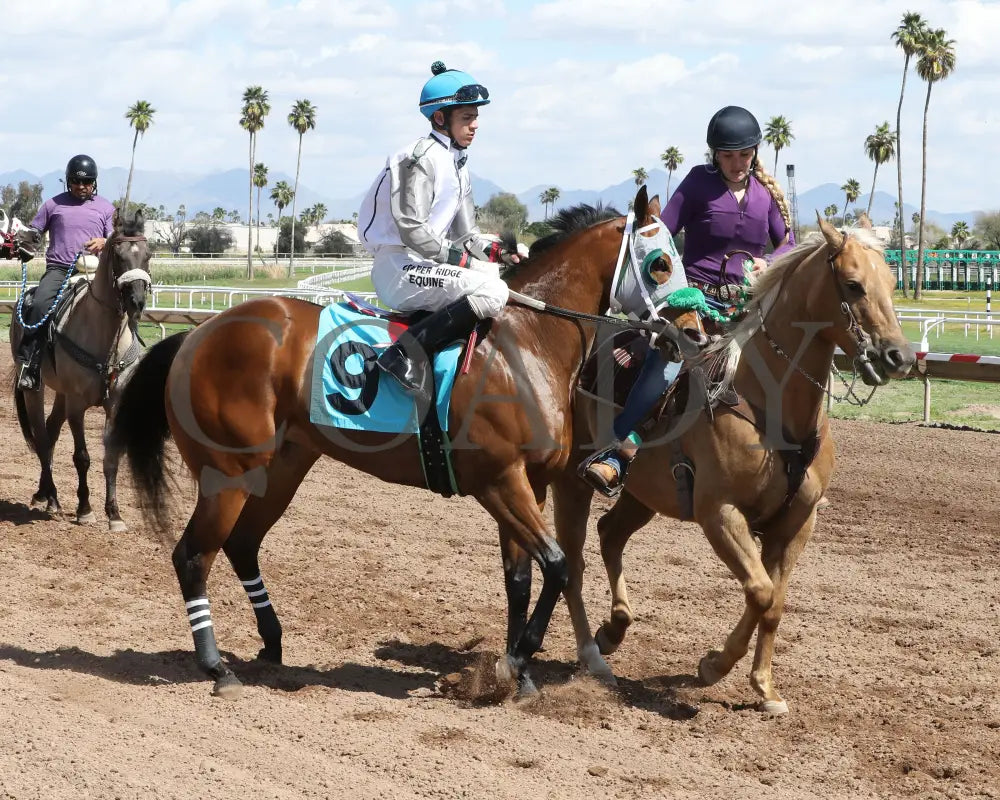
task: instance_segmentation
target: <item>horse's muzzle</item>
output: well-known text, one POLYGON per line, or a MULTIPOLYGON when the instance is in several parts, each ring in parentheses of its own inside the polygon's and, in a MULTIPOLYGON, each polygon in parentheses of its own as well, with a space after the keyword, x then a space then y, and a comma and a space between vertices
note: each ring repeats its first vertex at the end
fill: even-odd
POLYGON ((864 383, 870 386, 879 386, 884 385, 894 378, 898 379, 906 377, 916 360, 914 351, 910 345, 905 342, 901 344, 894 344, 886 343, 880 346, 869 344, 855 360, 855 364, 864 383))

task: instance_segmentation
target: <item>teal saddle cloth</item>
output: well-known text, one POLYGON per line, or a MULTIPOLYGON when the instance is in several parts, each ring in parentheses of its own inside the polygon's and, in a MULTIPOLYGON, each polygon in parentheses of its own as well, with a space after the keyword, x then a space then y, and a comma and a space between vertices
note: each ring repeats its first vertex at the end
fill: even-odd
MULTIPOLYGON (((343 303, 331 304, 321 311, 314 357, 323 361, 322 369, 315 369, 310 396, 310 419, 314 424, 346 429, 393 433, 416 433, 420 426, 415 403, 394 380, 380 370, 375 363, 380 353, 405 330, 405 326, 394 319, 375 315, 378 310, 361 302, 355 304, 343 303)), ((437 414, 441 430, 447 432, 451 393, 458 369, 463 342, 456 342, 434 356, 434 372, 437 414)))

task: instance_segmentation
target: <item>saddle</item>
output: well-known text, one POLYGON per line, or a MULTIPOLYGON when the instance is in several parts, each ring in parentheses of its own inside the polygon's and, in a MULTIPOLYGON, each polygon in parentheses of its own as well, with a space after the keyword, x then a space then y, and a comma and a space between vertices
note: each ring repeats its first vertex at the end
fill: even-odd
MULTIPOLYGON (((678 377, 638 427, 639 436, 647 442, 654 437, 668 442, 671 451, 670 468, 675 481, 681 520, 693 520, 693 493, 696 470, 694 462, 684 453, 680 436, 696 418, 704 413, 713 424, 717 409, 722 408, 741 417, 763 433, 765 429, 765 412, 749 402, 731 387, 719 392, 720 375, 707 373, 701 365, 691 366, 685 363, 678 377)), ((618 407, 623 405, 649 351, 649 344, 643 335, 635 331, 624 331, 613 336, 613 400, 618 407)), ((781 513, 791 505, 821 444, 821 439, 817 429, 790 449, 777 450, 784 462, 788 485, 783 503, 775 513, 781 513)), ((596 355, 593 351, 581 372, 579 389, 599 398, 599 370, 596 355)), ((795 442, 784 427, 782 433, 785 442, 795 442)), ((757 525, 766 520, 754 519, 750 524, 757 525)))
MULTIPOLYGON (((419 424, 418 437, 419 448, 428 488, 448 498, 457 492, 451 465, 450 449, 438 418, 437 409, 432 401, 419 424)), ((384 309, 374 305, 363 298, 350 292, 345 292, 346 304, 359 313, 387 321, 390 336, 394 341, 411 325, 431 314, 427 311, 417 311, 408 314, 384 309)), ((466 374, 470 367, 472 355, 476 347, 488 334, 492 320, 483 320, 471 330, 460 360, 459 374, 466 374)), ((427 356, 433 361, 435 353, 428 351, 427 356)), ((429 378, 434 381, 433 369, 429 378)), ((444 347, 451 346, 447 342, 444 347)))

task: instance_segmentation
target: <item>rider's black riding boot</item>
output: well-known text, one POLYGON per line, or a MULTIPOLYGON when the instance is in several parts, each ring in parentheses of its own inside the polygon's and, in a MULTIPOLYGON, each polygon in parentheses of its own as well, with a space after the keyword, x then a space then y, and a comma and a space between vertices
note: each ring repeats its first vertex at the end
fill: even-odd
POLYGON ((431 358, 439 347, 466 335, 472 330, 479 320, 467 298, 462 298, 433 313, 410 326, 406 332, 380 355, 376 362, 379 368, 397 380, 406 392, 414 398, 419 408, 429 408, 433 386, 431 371, 431 358))
POLYGON ((30 391, 37 390, 40 385, 40 374, 42 342, 43 338, 37 330, 24 330, 18 350, 18 360, 19 368, 17 388, 22 391, 30 391))

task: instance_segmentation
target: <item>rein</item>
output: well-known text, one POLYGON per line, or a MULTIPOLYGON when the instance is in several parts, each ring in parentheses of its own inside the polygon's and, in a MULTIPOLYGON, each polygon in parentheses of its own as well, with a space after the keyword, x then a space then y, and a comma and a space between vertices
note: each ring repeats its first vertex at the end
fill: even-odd
POLYGON ((878 386, 873 386, 867 397, 862 398, 854 390, 858 377, 858 363, 869 363, 870 359, 867 354, 867 347, 871 342, 871 338, 861 327, 851 309, 842 286, 836 277, 834 261, 842 254, 849 237, 846 233, 842 242, 838 248, 827 256, 827 262, 831 271, 831 276, 841 298, 841 311, 847 319, 847 330, 856 340, 858 351, 853 360, 852 378, 849 382, 833 364, 833 370, 846 388, 843 395, 836 395, 817 379, 793 362, 791 358, 772 337, 766 327, 765 317, 759 305, 756 310, 760 321, 759 328, 776 354, 788 361, 792 368, 818 388, 831 399, 838 402, 845 401, 860 408, 870 402, 878 386))

